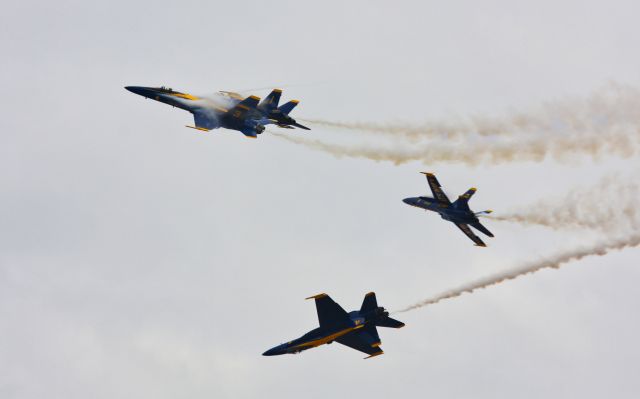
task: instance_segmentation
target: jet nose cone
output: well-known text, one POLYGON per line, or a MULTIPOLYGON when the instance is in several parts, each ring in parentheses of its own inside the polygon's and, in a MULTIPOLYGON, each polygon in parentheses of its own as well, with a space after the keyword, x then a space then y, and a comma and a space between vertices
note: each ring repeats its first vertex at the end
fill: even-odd
POLYGON ((270 349, 266 351, 261 355, 266 356, 272 356, 281 355, 285 353, 286 353, 284 346, 284 344, 283 344, 270 349))
POLYGON ((277 348, 273 348, 266 351, 261 355, 266 356, 273 356, 279 354, 275 352, 277 352, 277 348))
POLYGON ((126 86, 125 89, 135 94, 136 94, 147 97, 150 95, 149 90, 149 89, 145 87, 133 86, 126 86))
POLYGON ((406 198, 402 200, 405 204, 412 205, 414 205, 415 201, 415 199, 413 198, 406 198))

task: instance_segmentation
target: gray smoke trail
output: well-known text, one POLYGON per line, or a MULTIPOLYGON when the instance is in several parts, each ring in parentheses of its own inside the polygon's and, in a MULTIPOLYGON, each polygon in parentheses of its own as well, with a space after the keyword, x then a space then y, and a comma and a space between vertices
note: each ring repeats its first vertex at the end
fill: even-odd
MULTIPOLYGON (((420 125, 412 125, 401 122, 375 123, 371 122, 346 122, 332 121, 317 119, 301 119, 301 121, 316 125, 355 131, 364 132, 362 131, 398 136, 402 136, 413 141, 425 137, 429 138, 440 137, 452 138, 471 134, 475 131, 472 126, 467 124, 461 120, 456 120, 436 122, 420 125)), ((480 135, 489 134, 489 130, 477 130, 480 135)), ((493 134, 500 134, 500 130, 495 130, 493 134)))
POLYGON ((640 234, 636 234, 629 237, 604 243, 587 248, 574 250, 558 254, 550 258, 529 264, 472 282, 431 297, 399 310, 394 313, 400 313, 421 308, 438 303, 444 300, 451 299, 460 296, 465 293, 472 293, 477 290, 482 289, 508 281, 528 274, 532 274, 544 269, 557 269, 570 262, 577 261, 589 256, 603 256, 613 251, 627 248, 640 246, 640 234))
POLYGON ((427 138, 444 138, 448 139, 465 138, 471 135, 484 136, 506 136, 526 134, 537 134, 556 131, 579 133, 589 131, 607 131, 623 125, 638 127, 640 118, 640 91, 632 87, 612 83, 582 99, 576 98, 547 103, 534 110, 525 112, 512 112, 502 117, 473 116, 469 117, 453 117, 445 120, 415 124, 400 122, 379 123, 375 122, 344 122, 315 119, 305 120, 306 122, 329 127, 383 134, 406 138, 413 142, 427 138))
POLYGON ((341 157, 363 158, 378 161, 388 161, 399 164, 415 161, 431 164, 444 162, 471 165, 516 162, 539 162, 550 157, 563 162, 583 155, 597 159, 604 156, 627 158, 640 153, 640 90, 613 84, 584 99, 570 100, 547 104, 532 112, 518 113, 501 118, 476 117, 414 126, 405 124, 347 123, 316 120, 309 121, 329 126, 382 133, 393 140, 388 144, 376 146, 361 144, 349 145, 341 143, 330 143, 323 140, 306 140, 296 137, 279 135, 281 138, 341 157), (429 140, 420 143, 425 137, 429 140), (458 141, 452 138, 465 138, 458 141))
POLYGON ((563 198, 544 199, 523 209, 499 215, 487 215, 489 219, 544 226, 555 229, 574 228, 587 228, 608 231, 634 231, 640 229, 640 211, 636 202, 640 196, 640 184, 631 180, 609 175, 597 182, 594 186, 584 189, 573 189, 563 198))
POLYGON ((540 136, 517 140, 469 140, 465 142, 433 142, 420 145, 413 145, 397 142, 385 147, 371 147, 363 145, 346 145, 306 139, 275 133, 276 136, 291 142, 329 153, 339 158, 343 157, 362 158, 377 161, 389 161, 397 165, 415 161, 419 161, 431 165, 438 163, 458 163, 473 166, 484 164, 498 164, 512 162, 540 162, 550 157, 558 161, 565 162, 584 155, 597 160, 605 156, 616 156, 622 158, 629 158, 640 153, 640 124, 632 129, 602 131, 596 134, 557 136, 540 136))

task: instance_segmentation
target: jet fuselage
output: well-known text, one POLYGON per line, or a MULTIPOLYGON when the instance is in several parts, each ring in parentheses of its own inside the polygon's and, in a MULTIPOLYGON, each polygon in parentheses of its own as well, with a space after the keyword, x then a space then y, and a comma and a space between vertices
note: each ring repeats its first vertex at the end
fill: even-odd
POLYGON ((162 87, 158 88, 135 86, 126 86, 127 90, 144 97, 148 98, 191 112, 197 120, 201 120, 202 130, 208 130, 215 129, 220 127, 239 131, 253 138, 265 130, 264 123, 272 123, 264 117, 259 111, 247 108, 235 111, 238 101, 222 94, 204 98, 162 87))
POLYGON ((474 213, 466 210, 456 209, 450 204, 448 205, 440 202, 433 198, 420 196, 422 197, 412 197, 404 199, 402 201, 409 205, 438 213, 443 219, 456 223, 472 224, 479 220, 474 213))
POLYGON ((352 333, 359 330, 369 324, 373 324, 380 319, 388 317, 388 313, 383 307, 379 307, 372 311, 364 314, 359 311, 353 311, 349 313, 349 322, 342 326, 330 329, 324 329, 320 327, 312 330, 298 338, 274 347, 263 353, 264 356, 271 356, 287 354, 293 354, 325 344, 330 344, 336 339, 352 333))

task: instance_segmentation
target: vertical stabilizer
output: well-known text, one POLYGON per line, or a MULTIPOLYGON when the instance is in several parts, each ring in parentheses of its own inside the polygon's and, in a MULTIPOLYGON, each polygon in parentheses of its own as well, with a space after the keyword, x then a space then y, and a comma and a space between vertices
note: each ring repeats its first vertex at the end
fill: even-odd
POLYGON ((360 312, 361 314, 365 314, 374 311, 378 308, 376 296, 374 292, 370 292, 366 294, 361 307, 360 312))
POLYGON ((283 114, 287 115, 298 105, 299 101, 297 100, 292 100, 288 102, 279 107, 278 110, 280 110, 283 114))
POLYGON ((477 190, 476 188, 471 188, 468 190, 463 194, 459 196, 457 200, 453 203, 453 207, 456 209, 463 210, 470 210, 468 203, 469 199, 474 195, 477 190))
POLYGON ((262 111, 267 112, 271 111, 277 108, 279 103, 280 98, 283 91, 279 89, 275 89, 258 105, 258 109, 262 111))

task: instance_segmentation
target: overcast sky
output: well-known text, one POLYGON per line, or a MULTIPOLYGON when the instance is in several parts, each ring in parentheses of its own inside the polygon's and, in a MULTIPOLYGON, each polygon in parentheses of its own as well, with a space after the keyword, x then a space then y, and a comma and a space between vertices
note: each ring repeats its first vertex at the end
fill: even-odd
MULTIPOLYGON (((397 397, 482 398, 599 397, 636 398, 640 395, 637 248, 574 263, 559 270, 546 271, 429 307, 397 316, 408 325, 401 330, 379 329, 386 355, 364 361, 362 354, 335 343, 294 356, 262 357, 261 352, 317 327, 315 307, 303 298, 326 291, 348 311, 359 308, 365 292, 376 291, 380 305, 394 310, 465 282, 599 239, 598 232, 548 230, 491 221, 485 223, 497 236, 478 249, 452 225, 400 202, 405 197, 429 194, 422 170, 435 172, 451 197, 478 186, 472 209, 510 210, 617 172, 638 170, 638 159, 507 164, 498 166, 394 164, 333 156, 284 141, 266 132, 255 141, 227 129, 204 133, 183 127, 194 122, 190 114, 124 91, 124 85, 167 86, 194 94, 282 86, 283 100, 300 99, 293 117, 351 121, 404 121, 414 123, 455 115, 497 115, 569 96, 584 96, 612 81, 640 88, 640 6, 637 1, 452 1, 448 2, 326 1, 110 1, 6 1, 0 14, 0 81, 3 91, 0 107, 0 398, 132 398, 397 397)), ((319 139, 331 132, 317 126, 311 131, 284 131, 319 139)), ((264 97, 269 90, 248 91, 264 97)))

